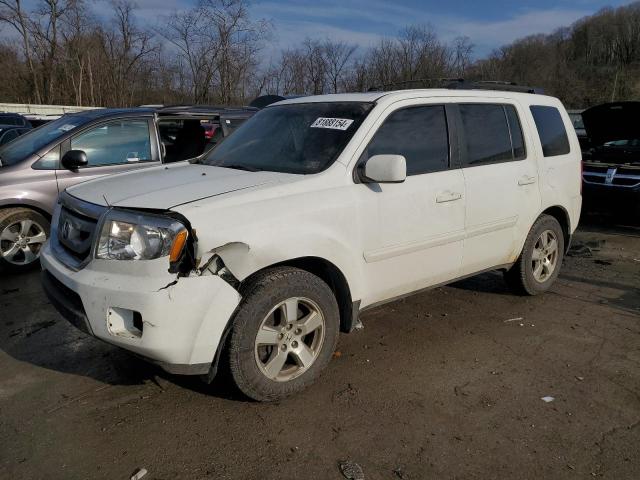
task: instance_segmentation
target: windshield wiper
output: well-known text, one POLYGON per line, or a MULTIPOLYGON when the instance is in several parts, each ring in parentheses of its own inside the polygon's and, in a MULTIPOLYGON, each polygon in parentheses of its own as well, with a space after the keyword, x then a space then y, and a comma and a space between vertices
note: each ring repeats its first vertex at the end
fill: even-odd
POLYGON ((232 164, 226 165, 214 165, 223 168, 227 168, 240 170, 252 172, 257 172, 262 170, 258 168, 240 164, 232 164))

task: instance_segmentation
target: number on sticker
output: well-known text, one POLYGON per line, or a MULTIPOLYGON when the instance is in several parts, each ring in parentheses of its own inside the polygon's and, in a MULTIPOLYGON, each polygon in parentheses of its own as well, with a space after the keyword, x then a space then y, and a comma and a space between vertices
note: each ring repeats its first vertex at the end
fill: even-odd
POLYGON ((311 128, 322 128, 340 130, 347 130, 353 122, 355 120, 348 119, 332 118, 328 118, 320 117, 315 120, 311 126, 311 128))

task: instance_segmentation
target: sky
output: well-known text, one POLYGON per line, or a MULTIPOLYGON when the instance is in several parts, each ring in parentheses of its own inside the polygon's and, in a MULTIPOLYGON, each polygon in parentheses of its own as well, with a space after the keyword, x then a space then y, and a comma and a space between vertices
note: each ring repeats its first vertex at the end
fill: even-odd
MULTIPOLYGON (((276 56, 282 49, 298 45, 307 37, 340 40, 365 48, 374 44, 384 37, 393 37, 403 28, 409 25, 430 24, 442 40, 450 41, 459 36, 468 36, 475 46, 474 53, 476 57, 485 56, 494 49, 507 44, 518 38, 537 33, 549 33, 562 26, 569 26, 579 18, 592 14, 605 7, 628 4, 630 0, 479 0, 473 1, 451 0, 249 0, 251 17, 255 20, 269 20, 274 27, 272 39, 264 54, 276 56)), ((197 0, 134 0, 138 7, 137 17, 144 23, 155 24, 159 16, 166 15, 194 4, 197 0)), ((100 13, 105 13, 105 2, 98 2, 100 13)))
MULTIPOLYGON (((475 56, 482 56, 518 38, 535 33, 549 33, 562 26, 568 26, 581 17, 592 14, 607 6, 619 6, 630 2, 618 0, 481 0, 471 1, 449 0, 253 0, 249 9, 254 20, 263 19, 271 21, 275 28, 272 48, 274 52, 298 44, 307 37, 343 40, 362 47, 366 47, 376 43, 380 38, 394 36, 405 26, 413 24, 430 24, 444 41, 449 41, 458 36, 468 36, 475 46, 475 56)), ((148 18, 182 8, 196 0, 137 0, 140 17, 148 18)))

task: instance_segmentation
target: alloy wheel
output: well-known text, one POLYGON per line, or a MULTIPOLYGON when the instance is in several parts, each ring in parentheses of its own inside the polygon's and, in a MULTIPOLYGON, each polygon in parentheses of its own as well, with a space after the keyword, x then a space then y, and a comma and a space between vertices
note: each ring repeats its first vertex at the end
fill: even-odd
POLYGON ((262 321, 256 336, 254 349, 256 362, 261 372, 269 379, 280 382, 289 381, 301 375, 313 365, 321 351, 325 336, 325 317, 317 304, 308 298, 298 297, 292 297, 276 305, 262 321))
POLYGON ((4 228, 0 234, 0 256, 6 261, 14 265, 28 265, 35 261, 39 258, 40 251, 47 238, 44 228, 33 220, 23 219, 10 224, 4 228))
POLYGON ((539 237, 534 245, 532 256, 532 267, 534 279, 539 283, 543 283, 550 278, 556 269, 559 255, 558 246, 558 241, 555 233, 550 230, 545 230, 539 237))

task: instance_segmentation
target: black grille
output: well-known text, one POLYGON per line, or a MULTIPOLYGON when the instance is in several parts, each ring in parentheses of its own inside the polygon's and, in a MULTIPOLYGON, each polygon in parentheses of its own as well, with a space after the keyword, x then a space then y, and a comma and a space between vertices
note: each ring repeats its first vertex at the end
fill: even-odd
POLYGON ((62 246, 72 255, 80 260, 84 260, 90 253, 91 248, 97 224, 97 219, 86 217, 63 206, 61 209, 58 225, 58 239, 62 246))
POLYGON ((66 265, 76 270, 81 268, 90 260, 92 249, 97 232, 99 220, 106 208, 101 206, 82 201, 64 192, 60 197, 60 210, 55 229, 52 233, 50 242, 57 258, 66 265))
POLYGON ((604 184, 605 182, 605 176, 601 176, 591 175, 585 171, 584 175, 584 179, 589 182, 594 183, 604 184))

